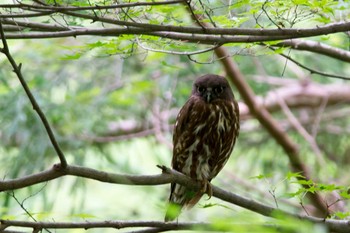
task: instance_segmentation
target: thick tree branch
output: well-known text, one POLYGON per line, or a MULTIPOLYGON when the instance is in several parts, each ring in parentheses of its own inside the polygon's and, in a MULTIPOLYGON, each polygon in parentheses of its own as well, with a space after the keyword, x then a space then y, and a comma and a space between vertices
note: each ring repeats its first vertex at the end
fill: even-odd
MULTIPOLYGON (((60 164, 55 164, 51 169, 27 176, 10 180, 0 181, 0 192, 10 190, 18 189, 30 186, 36 184, 49 181, 60 177, 70 175, 74 176, 87 178, 103 182, 110 183, 140 185, 157 185, 169 183, 173 179, 170 175, 142 176, 126 175, 114 174, 95 170, 84 167, 66 165, 68 166, 65 168, 61 168, 60 164)), ((183 183, 187 181, 182 180, 183 183)))
MULTIPOLYGON (((288 82, 288 86, 283 86, 272 91, 267 93, 266 96, 256 96, 256 100, 258 104, 264 106, 270 113, 277 111, 281 109, 277 98, 275 93, 287 104, 288 108, 293 108, 295 109, 304 107, 305 108, 318 108, 322 104, 324 99, 327 98, 327 106, 331 106, 337 104, 346 104, 350 103, 350 86, 342 84, 327 84, 329 85, 315 83, 310 81, 305 82, 301 82, 297 80, 287 79, 285 77, 284 81, 288 82)), ((249 108, 246 104, 242 103, 240 105, 240 113, 242 118, 246 119, 252 116, 249 108)))
POLYGON ((4 220, 0 220, 1 225, 0 230, 12 226, 14 227, 31 228, 38 230, 47 229, 91 229, 96 228, 100 229, 107 228, 123 229, 124 228, 147 227, 157 228, 157 232, 171 230, 191 230, 195 228, 200 229, 210 230, 214 230, 212 224, 206 223, 183 223, 169 222, 167 223, 159 221, 112 221, 90 222, 79 222, 81 223, 73 222, 34 222, 22 221, 4 220))
MULTIPOLYGON (((214 44, 237 43, 244 42, 248 43, 269 41, 282 40, 297 38, 317 36, 342 32, 350 31, 350 23, 337 23, 313 28, 303 29, 260 29, 238 28, 206 28, 205 30, 201 27, 162 25, 157 25, 153 24, 132 22, 117 20, 110 18, 73 12, 65 11, 64 14, 80 18, 89 19, 95 22, 101 22, 125 27, 127 28, 111 28, 107 29, 103 28, 94 29, 82 28, 79 30, 71 27, 67 27, 67 31, 54 33, 53 32, 43 33, 39 33, 27 32, 8 34, 6 38, 13 39, 46 38, 67 37, 87 35, 116 36, 126 34, 142 34, 151 35, 178 40, 184 40, 196 43, 214 44)), ((5 15, 5 14, 1 14, 0 18, 12 18, 5 15)))
POLYGON ((49 123, 45 115, 42 111, 35 98, 31 92, 22 74, 21 69, 21 64, 17 65, 16 61, 15 61, 10 52, 2 26, 2 24, 0 21, 0 33, 3 45, 3 48, 0 49, 0 53, 1 52, 6 56, 12 67, 14 72, 17 76, 31 103, 34 110, 36 111, 40 118, 43 124, 51 142, 59 158, 61 163, 61 167, 64 168, 67 166, 67 162, 65 157, 59 146, 49 123))
POLYGON ((37 39, 60 38, 67 37, 90 36, 117 37, 123 35, 147 35, 170 39, 189 42, 194 43, 198 43, 214 45, 220 44, 233 43, 241 43, 245 42, 247 43, 262 42, 279 40, 290 39, 295 38, 295 36, 268 36, 270 37, 262 36, 232 36, 210 35, 206 35, 189 33, 165 32, 158 30, 154 30, 150 28, 122 28, 119 27, 115 28, 104 28, 100 29, 78 28, 70 28, 64 31, 60 31, 52 32, 52 30, 49 32, 41 32, 9 33, 5 36, 9 39, 37 39))
MULTIPOLYGON (((0 192, 3 191, 26 187, 60 177, 69 175, 91 179, 109 183, 132 185, 158 185, 176 182, 192 189, 200 189, 200 184, 188 177, 174 170, 161 166, 164 174, 156 175, 126 175, 104 172, 88 168, 68 165, 65 169, 59 169, 56 164, 53 168, 30 176, 4 181, 0 181, 0 192)), ((275 214, 279 213, 283 215, 306 220, 316 223, 324 223, 334 232, 350 232, 350 220, 338 220, 318 218, 314 217, 294 214, 275 208, 266 205, 238 195, 220 188, 213 185, 213 196, 225 201, 239 206, 268 217, 275 217, 275 214)), ((54 223, 11 221, 2 219, 0 229, 4 229, 9 226, 18 226, 35 228, 75 228, 114 227, 120 225, 116 228, 131 227, 158 227, 162 228, 171 227, 171 229, 176 229, 173 224, 179 224, 177 223, 149 222, 121 221, 110 221, 83 223, 54 223)), ((174 225, 177 227, 189 229, 191 225, 174 225)), ((203 226, 209 226, 205 222, 203 226)))
MULTIPOLYGON (((312 28, 289 28, 273 29, 251 28, 217 28, 207 27, 204 31, 202 27, 186 26, 159 25, 146 23, 141 23, 124 21, 118 20, 111 18, 105 17, 101 17, 94 15, 72 12, 63 12, 65 14, 81 18, 93 20, 93 23, 97 21, 114 25, 147 29, 154 32, 159 31, 172 32, 194 34, 217 35, 222 36, 235 36, 239 35, 250 36, 257 36, 277 38, 294 38, 311 37, 324 35, 350 31, 350 22, 333 23, 322 26, 316 26, 312 28)), ((6 15, 6 14, 1 14, 0 18, 13 18, 6 15)))
MULTIPOLYGON (((81 222, 77 223, 67 222, 29 222, 25 221, 5 220, 0 220, 1 228, 5 229, 10 226, 26 228, 32 228, 40 231, 45 228, 48 229, 86 229, 100 228, 98 229, 106 228, 110 228, 121 229, 126 228, 147 227, 156 228, 154 232, 158 232, 172 230, 193 230, 218 231, 214 224, 209 223, 187 222, 180 223, 178 222, 145 221, 121 221, 81 222)), ((310 220, 316 223, 324 223, 334 232, 348 232, 349 228, 347 224, 349 224, 349 221, 343 220, 325 220, 309 218, 308 220, 310 220)), ((236 227, 240 227, 238 224, 233 223, 229 225, 231 225, 233 229, 236 227)), ((246 227, 246 224, 241 227, 246 227)))

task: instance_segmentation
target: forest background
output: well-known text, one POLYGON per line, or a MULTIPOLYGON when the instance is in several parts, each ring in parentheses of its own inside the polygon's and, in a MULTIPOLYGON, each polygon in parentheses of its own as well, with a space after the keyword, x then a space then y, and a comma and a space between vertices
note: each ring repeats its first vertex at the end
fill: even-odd
POLYGON ((0 232, 85 232, 111 232, 120 231, 157 232, 171 230, 249 232, 349 232, 349 218, 350 108, 350 51, 349 1, 224 1, 209 0, 195 1, 172 0, 166 1, 124 1, 25 0, 21 1, 3 1, 0 5, 1 40, 0 75, 0 232), (176 115, 189 96, 194 78, 208 73, 223 75, 230 81, 241 110, 241 132, 231 158, 224 169, 214 181, 214 195, 211 199, 203 198, 193 210, 184 212, 176 223, 163 223, 170 182, 196 187, 195 183, 164 167, 160 169, 157 165, 170 166, 172 154, 172 130, 176 115))

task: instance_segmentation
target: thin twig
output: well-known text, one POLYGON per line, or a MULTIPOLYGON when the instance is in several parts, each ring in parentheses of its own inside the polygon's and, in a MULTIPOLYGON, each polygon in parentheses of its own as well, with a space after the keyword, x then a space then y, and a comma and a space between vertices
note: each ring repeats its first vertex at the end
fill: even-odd
POLYGON ((35 222, 37 222, 37 221, 31 213, 25 208, 24 204, 25 200, 22 201, 22 202, 18 200, 18 199, 15 195, 13 191, 9 191, 11 192, 8 192, 8 195, 12 197, 17 203, 21 208, 29 217, 31 219, 35 222))
POLYGON ((19 8, 27 10, 38 9, 43 10, 47 10, 56 12, 69 11, 73 11, 94 10, 103 10, 112 9, 127 8, 145 6, 159 6, 175 4, 181 3, 184 1, 182 0, 169 0, 169 1, 147 2, 139 2, 123 3, 104 6, 102 5, 96 5, 76 7, 72 6, 61 6, 39 5, 31 5, 23 3, 15 4, 0 4, 0 8, 19 8))
POLYGON ((62 168, 65 168, 67 166, 67 162, 65 157, 57 141, 45 115, 42 111, 35 98, 31 92, 22 74, 21 69, 21 64, 17 65, 16 61, 15 61, 10 52, 9 49, 3 29, 1 20, 0 22, 0 33, 3 46, 0 50, 3 54, 5 54, 8 60, 12 66, 13 70, 16 74, 31 103, 33 107, 34 110, 36 111, 40 118, 45 128, 51 142, 59 158, 61 165, 62 168))
MULTIPOLYGON (((324 72, 319 71, 306 66, 291 57, 291 56, 283 54, 284 53, 279 53, 279 55, 286 58, 290 61, 291 61, 300 67, 307 70, 313 74, 317 74, 322 76, 334 78, 346 80, 350 80, 350 77, 340 75, 332 74, 324 72)), ((270 46, 268 46, 271 50, 275 51, 275 49, 270 46)))
POLYGON ((322 167, 326 166, 326 162, 319 147, 318 146, 316 141, 306 130, 298 120, 293 114, 284 101, 284 99, 279 97, 277 93, 278 92, 275 92, 276 96, 276 100, 277 100, 282 110, 292 125, 297 131, 308 143, 318 159, 319 160, 317 160, 320 166, 322 167))
POLYGON ((139 38, 136 38, 137 44, 143 49, 147 51, 149 51, 163 53, 175 55, 184 55, 188 56, 201 54, 204 53, 215 50, 217 48, 221 46, 222 45, 213 45, 213 47, 208 48, 200 50, 192 51, 193 52, 186 51, 182 51, 182 52, 170 50, 155 49, 148 47, 147 47, 144 45, 142 43, 139 38))
POLYGON ((323 114, 325 110, 328 102, 328 96, 325 96, 322 100, 320 105, 317 111, 317 113, 314 121, 313 124, 311 132, 312 137, 315 139, 317 136, 318 131, 322 117, 322 112, 323 114))
POLYGON ((204 32, 206 31, 206 27, 202 24, 199 17, 197 17, 193 10, 191 6, 191 0, 184 0, 183 2, 187 5, 188 9, 192 16, 192 17, 203 30, 204 32))

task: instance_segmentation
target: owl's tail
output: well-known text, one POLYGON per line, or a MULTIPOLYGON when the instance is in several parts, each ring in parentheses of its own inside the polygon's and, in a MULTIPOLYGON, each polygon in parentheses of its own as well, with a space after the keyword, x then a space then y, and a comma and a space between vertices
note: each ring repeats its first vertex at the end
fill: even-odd
POLYGON ((178 218, 183 208, 190 209, 198 202, 203 195, 205 193, 199 192, 195 192, 183 186, 176 184, 175 184, 170 195, 169 199, 169 203, 165 216, 165 222, 172 221, 178 218))

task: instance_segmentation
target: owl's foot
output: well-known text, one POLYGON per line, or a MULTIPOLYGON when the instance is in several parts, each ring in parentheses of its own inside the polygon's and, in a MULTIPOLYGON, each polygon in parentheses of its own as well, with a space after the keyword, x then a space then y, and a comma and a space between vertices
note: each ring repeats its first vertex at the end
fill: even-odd
POLYGON ((202 180, 201 183, 202 188, 201 188, 200 192, 202 193, 206 193, 208 195, 208 199, 210 199, 211 198, 213 194, 212 187, 210 181, 209 181, 205 179, 206 180, 202 180))
POLYGON ((194 197, 190 199, 190 200, 186 205, 187 208, 189 209, 193 207, 200 199, 203 195, 205 193, 209 196, 208 199, 210 199, 213 193, 211 184, 209 183, 211 182, 205 179, 203 180, 198 181, 200 185, 201 188, 200 189, 194 196, 194 197))

